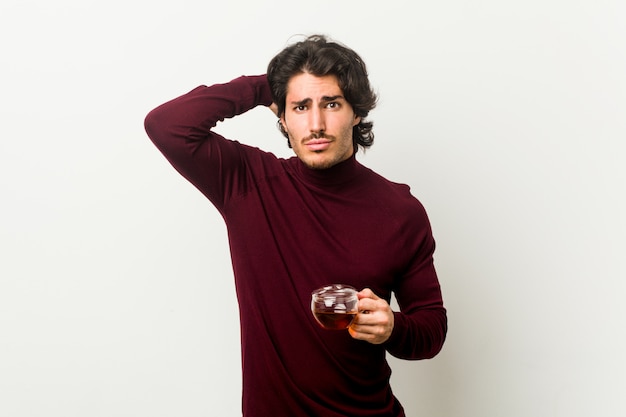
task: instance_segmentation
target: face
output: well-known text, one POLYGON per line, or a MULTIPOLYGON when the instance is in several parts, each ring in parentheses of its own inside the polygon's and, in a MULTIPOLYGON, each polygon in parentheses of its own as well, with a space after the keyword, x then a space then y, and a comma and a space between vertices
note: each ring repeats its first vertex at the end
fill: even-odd
POLYGON ((353 127, 360 123, 360 118, 356 116, 350 104, 346 101, 334 75, 319 77, 306 73, 302 73, 292 77, 287 86, 287 90, 285 111, 281 119, 284 129, 288 134, 290 143, 294 151, 300 160, 310 168, 319 169, 329 168, 351 157, 354 152, 352 135, 353 127))

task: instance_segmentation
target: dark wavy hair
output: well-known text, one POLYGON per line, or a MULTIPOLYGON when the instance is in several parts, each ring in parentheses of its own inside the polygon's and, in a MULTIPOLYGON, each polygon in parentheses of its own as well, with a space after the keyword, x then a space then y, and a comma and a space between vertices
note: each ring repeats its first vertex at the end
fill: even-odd
MULTIPOLYGON (((278 116, 282 117, 285 111, 287 90, 288 83, 293 76, 303 73, 307 73, 319 77, 329 75, 333 75, 337 77, 339 85, 347 102, 351 105, 355 113, 362 120, 353 129, 353 142, 356 153, 359 145, 366 148, 373 144, 374 136, 372 129, 373 122, 364 120, 375 106, 378 98, 370 86, 366 65, 357 53, 343 45, 329 40, 324 35, 312 35, 301 41, 286 47, 271 60, 268 66, 267 75, 272 94, 272 98, 278 109, 278 116)), ((284 136, 289 138, 280 121, 278 125, 284 136)))

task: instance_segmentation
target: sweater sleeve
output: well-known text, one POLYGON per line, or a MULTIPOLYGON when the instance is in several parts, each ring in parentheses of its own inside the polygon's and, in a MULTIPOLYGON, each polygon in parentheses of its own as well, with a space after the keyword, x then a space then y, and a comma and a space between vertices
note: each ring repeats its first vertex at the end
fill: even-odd
POLYGON ((242 165, 243 155, 243 147, 238 143, 224 138, 212 130, 219 121, 239 115, 259 105, 269 106, 272 102, 271 92, 265 74, 256 76, 243 76, 224 84, 217 84, 209 87, 201 86, 152 110, 145 118, 145 128, 149 137, 175 169, 212 201, 218 209, 222 209, 230 195, 237 192, 237 188, 242 186, 243 175, 239 169, 242 165))
POLYGON ((403 359, 429 359, 438 354, 442 348, 446 337, 447 329, 447 314, 443 302, 440 285, 434 266, 433 256, 435 248, 435 243, 426 213, 422 211, 422 226, 420 231, 414 235, 416 245, 410 264, 399 279, 395 286, 394 292, 400 308, 400 312, 394 312, 394 328, 391 336, 385 343, 386 350, 394 356, 403 359))

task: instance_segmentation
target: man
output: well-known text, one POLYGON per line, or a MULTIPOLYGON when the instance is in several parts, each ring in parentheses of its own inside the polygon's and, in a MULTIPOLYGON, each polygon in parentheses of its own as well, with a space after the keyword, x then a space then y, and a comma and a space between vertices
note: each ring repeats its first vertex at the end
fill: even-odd
POLYGON ((248 417, 341 416, 404 416, 403 409, 388 385, 391 372, 385 358, 386 352, 404 359, 433 358, 442 348, 447 328, 446 315, 433 262, 434 242, 426 213, 420 203, 411 195, 408 186, 390 182, 359 163, 355 157, 358 147, 372 145, 372 123, 364 120, 377 102, 369 84, 365 65, 355 52, 322 36, 312 36, 286 48, 270 61, 266 75, 241 77, 228 83, 200 87, 153 110, 146 118, 146 132, 172 165, 213 203, 226 221, 240 312, 243 379, 243 415, 248 417), (297 156, 286 159, 222 137, 212 130, 217 122, 243 113, 259 105, 268 106, 277 114, 279 126, 297 156), (348 331, 330 331, 319 327, 310 311, 311 291, 335 282, 359 288, 359 313, 348 331), (393 292, 401 311, 392 311, 389 301, 393 292))

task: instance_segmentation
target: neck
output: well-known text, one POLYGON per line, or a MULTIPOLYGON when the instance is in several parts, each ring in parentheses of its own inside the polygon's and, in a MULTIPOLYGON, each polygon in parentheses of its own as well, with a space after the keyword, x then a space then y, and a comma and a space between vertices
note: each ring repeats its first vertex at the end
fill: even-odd
POLYGON ((351 157, 328 168, 324 169, 320 169, 310 168, 297 158, 297 171, 302 179, 313 184, 323 187, 328 187, 346 184, 356 178, 360 165, 356 159, 355 154, 354 153, 351 157))

